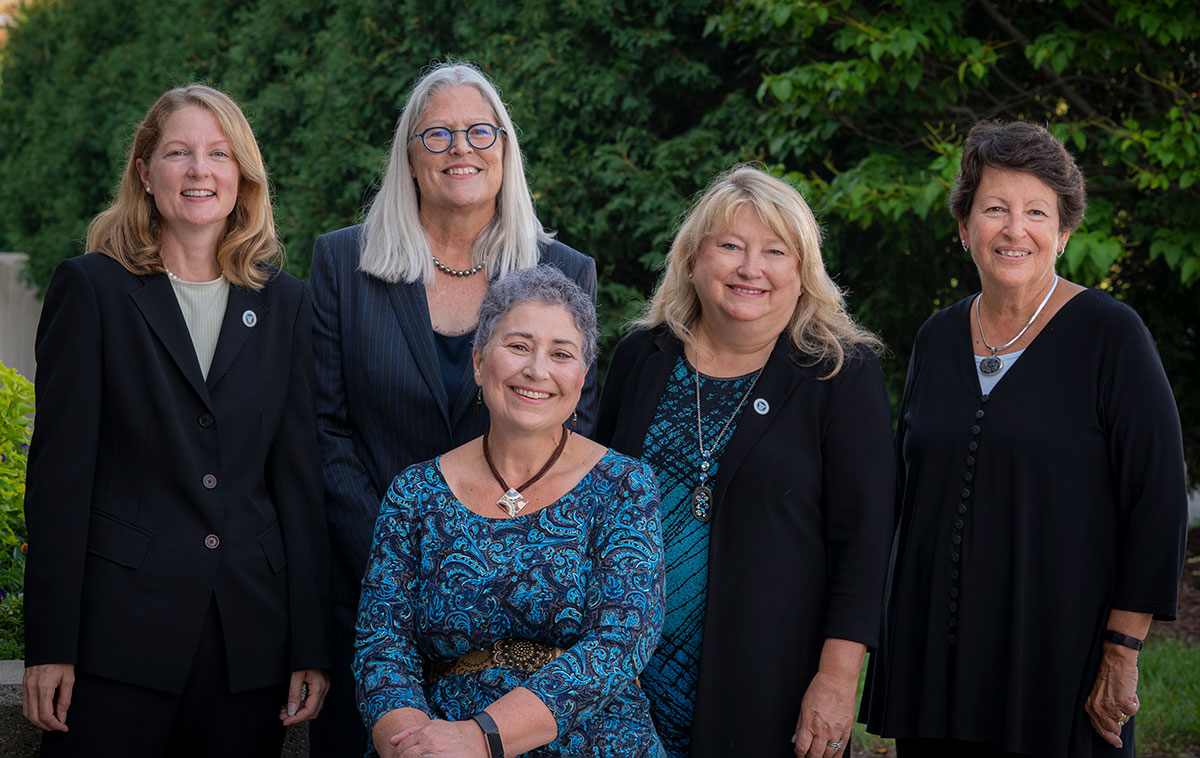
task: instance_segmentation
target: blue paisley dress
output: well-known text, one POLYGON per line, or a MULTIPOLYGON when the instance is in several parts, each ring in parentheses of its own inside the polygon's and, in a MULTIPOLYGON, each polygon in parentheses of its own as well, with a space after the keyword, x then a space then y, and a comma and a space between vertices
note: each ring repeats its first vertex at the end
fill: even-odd
POLYGON ((645 696, 635 681, 656 646, 663 623, 664 573, 657 484, 649 466, 609 450, 569 493, 540 511, 510 519, 485 517, 468 510, 449 489, 437 459, 409 467, 390 486, 377 519, 370 561, 360 597, 354 670, 359 707, 369 730, 388 710, 415 707, 436 718, 461 721, 515 688, 523 685, 541 699, 558 723, 558 739, 526 756, 586 756, 594 758, 659 757, 663 755, 645 696), (533 674, 502 668, 446 676, 428 684, 423 673, 430 660, 449 660, 507 638, 523 638, 567 648, 565 653, 533 674))

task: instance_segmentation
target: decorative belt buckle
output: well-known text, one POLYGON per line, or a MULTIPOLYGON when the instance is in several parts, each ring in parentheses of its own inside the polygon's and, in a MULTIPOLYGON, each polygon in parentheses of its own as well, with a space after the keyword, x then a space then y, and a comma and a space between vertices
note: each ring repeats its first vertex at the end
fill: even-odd
POLYGON ((555 656, 552 648, 525 639, 505 639, 496 641, 493 647, 493 659, 496 665, 519 670, 530 671, 536 671, 553 660, 555 656))

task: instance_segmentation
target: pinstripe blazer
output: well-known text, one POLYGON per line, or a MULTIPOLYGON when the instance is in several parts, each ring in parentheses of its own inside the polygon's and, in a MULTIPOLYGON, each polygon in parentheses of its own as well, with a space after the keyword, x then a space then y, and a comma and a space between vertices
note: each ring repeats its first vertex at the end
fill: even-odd
MULTIPOLYGON (((423 284, 388 283, 359 271, 361 224, 320 236, 315 242, 310 279, 315 309, 314 343, 317 369, 318 423, 322 444, 326 498, 326 513, 336 558, 334 601, 355 609, 371 543, 374 525, 384 493, 394 477, 411 464, 433 458, 482 434, 487 425, 487 409, 475 403, 475 382, 467 375, 456 398, 448 398, 442 378, 423 284)), ((592 259, 555 240, 541 249, 540 262, 555 265, 596 299, 596 268, 592 259)), ((590 368, 579 404, 578 431, 589 436, 594 426, 598 390, 595 365, 590 368)))

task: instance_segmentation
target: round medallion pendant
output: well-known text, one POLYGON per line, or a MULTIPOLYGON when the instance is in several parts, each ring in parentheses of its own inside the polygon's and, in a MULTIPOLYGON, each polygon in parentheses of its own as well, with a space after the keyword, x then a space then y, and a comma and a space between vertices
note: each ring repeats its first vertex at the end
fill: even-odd
POLYGON ((979 372, 985 376, 992 376, 999 372, 1003 367, 1003 363, 1001 359, 995 356, 989 356, 982 359, 979 365, 979 372))
POLYGON ((691 498, 691 509, 693 517, 702 522, 708 522, 712 514, 712 503, 713 499, 712 492, 708 487, 702 484, 694 488, 691 498))

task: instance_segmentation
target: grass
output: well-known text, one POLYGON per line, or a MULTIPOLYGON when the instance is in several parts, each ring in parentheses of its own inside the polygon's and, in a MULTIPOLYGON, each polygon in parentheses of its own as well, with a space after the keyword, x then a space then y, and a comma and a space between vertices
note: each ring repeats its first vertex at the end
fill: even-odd
MULTIPOLYGON (((1152 749, 1165 756, 1195 755, 1200 749, 1200 644, 1171 639, 1150 639, 1139 656, 1139 678, 1138 695, 1142 705, 1137 717, 1137 744, 1139 752, 1152 749)), ((868 755, 894 755, 894 741, 867 733, 864 724, 855 723, 852 734, 852 743, 868 755)), ((861 702, 866 666, 860 675, 858 698, 861 702)))
POLYGON ((1142 706, 1137 716, 1137 741, 1139 749, 1152 748, 1171 756, 1200 751, 1200 645, 1173 639, 1153 639, 1147 642, 1139 657, 1140 678, 1138 692, 1142 706))

